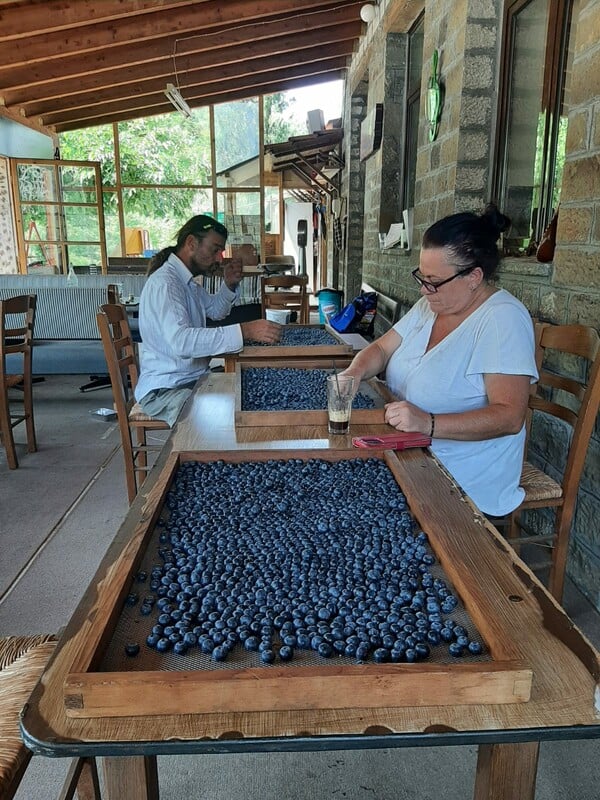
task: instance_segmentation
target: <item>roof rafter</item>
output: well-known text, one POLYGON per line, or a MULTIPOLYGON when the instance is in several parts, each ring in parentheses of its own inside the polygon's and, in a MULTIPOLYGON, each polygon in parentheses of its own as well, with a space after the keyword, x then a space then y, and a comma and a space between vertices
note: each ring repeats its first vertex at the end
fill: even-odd
POLYGON ((169 112, 172 108, 163 95, 167 81, 178 85, 191 108, 278 91, 342 77, 364 28, 359 15, 362 0, 164 0, 10 0, 0 4, 0 43, 4 44, 0 58, 0 115, 23 120, 52 132, 169 112))

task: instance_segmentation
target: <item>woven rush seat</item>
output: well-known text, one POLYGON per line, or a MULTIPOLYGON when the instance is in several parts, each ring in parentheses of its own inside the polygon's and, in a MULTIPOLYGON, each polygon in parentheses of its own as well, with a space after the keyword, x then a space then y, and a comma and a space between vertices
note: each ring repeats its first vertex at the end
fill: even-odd
POLYGON ((143 411, 139 403, 137 401, 131 408, 129 412, 128 417, 130 421, 139 422, 153 422, 162 423, 163 421, 148 414, 143 411))
POLYGON ((562 486, 545 473, 528 462, 523 464, 519 486, 525 490, 528 500, 533 501, 539 501, 560 498, 563 493, 562 486))
MULTIPOLYGON (((0 637, 0 800, 11 800, 15 795, 32 755, 20 736, 19 715, 30 696, 56 646, 56 636, 49 634, 0 637)), ((76 793, 83 800, 100 800, 99 780, 94 758, 73 759, 58 800, 73 800, 76 793)))
POLYGON ((31 753, 24 744, 19 733, 19 713, 29 697, 55 647, 55 637, 48 635, 14 636, 0 638, 0 800, 7 800, 13 796, 31 758, 31 753))

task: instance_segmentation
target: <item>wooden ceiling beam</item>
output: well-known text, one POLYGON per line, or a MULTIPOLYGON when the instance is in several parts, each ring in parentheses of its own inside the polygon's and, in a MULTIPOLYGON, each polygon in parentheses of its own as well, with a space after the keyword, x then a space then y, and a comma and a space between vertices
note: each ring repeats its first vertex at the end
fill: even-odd
MULTIPOLYGON (((345 56, 322 61, 317 64, 307 63, 288 68, 284 73, 280 70, 275 72, 257 73, 218 82, 214 86, 196 87, 185 92, 185 98, 191 108, 208 104, 206 97, 214 98, 209 102, 224 102, 218 99, 221 95, 244 90, 247 97, 277 91, 277 88, 267 88, 279 84, 282 80, 309 79, 316 74, 320 75, 326 72, 339 72, 346 64, 345 56)), ((110 114, 117 114, 126 110, 135 111, 139 117, 156 112, 156 108, 171 110, 173 106, 165 100, 162 88, 159 92, 138 97, 120 99, 89 107, 80 107, 65 111, 51 112, 40 117, 44 125, 56 125, 66 122, 80 121, 110 114)))
POLYGON ((8 40, 48 33, 69 28, 89 25, 91 18, 96 23, 104 23, 125 17, 147 13, 153 11, 163 11, 189 5, 191 0, 178 0, 174 3, 163 0, 138 0, 134 4, 127 0, 80 0, 74 3, 66 3, 62 0, 21 0, 21 2, 13 2, 6 6, 0 5, 0 40, 8 40))
MULTIPOLYGON (((24 36, 23 42, 26 46, 18 46, 22 41, 13 38, 11 47, 4 48, 2 59, 4 66, 13 67, 55 60, 74 54, 86 55, 123 45, 132 46, 138 42, 169 37, 187 38, 191 31, 209 31, 217 27, 225 37, 230 26, 246 26, 258 29, 271 18, 294 16, 307 24, 316 7, 322 10, 339 3, 334 0, 242 0, 228 0, 227 4, 219 0, 195 0, 175 9, 157 10, 150 14, 126 16, 118 20, 99 24, 94 21, 86 26, 24 36)), ((0 26, 0 44, 2 41, 2 30, 0 26)), ((260 30, 256 30, 256 35, 260 35, 260 30)))
MULTIPOLYGON (((346 71, 340 70, 313 76, 309 79, 305 78, 292 80, 283 79, 277 84, 271 84, 260 87, 254 87, 255 93, 250 95, 247 89, 237 90, 220 94, 208 95, 204 100, 202 106, 218 103, 232 102, 246 99, 250 96, 287 91, 305 87, 308 82, 312 85, 343 78, 346 71)), ((143 117, 148 117, 171 112, 176 113, 169 102, 148 111, 144 114, 140 113, 139 109, 135 109, 82 120, 75 120, 70 122, 62 121, 53 126, 56 132, 60 132, 120 122, 143 117)))
MULTIPOLYGON (((82 90, 89 90, 114 83, 142 80, 157 74, 174 76, 173 41, 165 41, 160 44, 153 42, 111 49, 93 57, 74 55, 44 64, 33 64, 26 67, 10 68, 0 65, 0 94, 7 106, 19 105, 31 99, 82 90)), ((313 45, 359 37, 361 29, 360 20, 345 20, 342 12, 320 13, 313 18, 315 25, 309 33, 300 29, 288 32, 289 26, 281 23, 265 26, 266 39, 258 38, 255 30, 244 28, 230 34, 226 39, 221 35, 218 40, 211 40, 211 47, 206 48, 205 35, 193 36, 186 48, 186 52, 178 55, 175 63, 179 75, 189 69, 260 56, 267 47, 271 54, 313 45)))
POLYGON ((43 126, 38 119, 29 119, 25 118, 19 114, 11 111, 0 106, 0 118, 4 118, 18 123, 38 132, 48 135, 52 135, 54 138, 54 127, 43 126))
MULTIPOLYGON (((350 56, 352 52, 352 40, 344 42, 336 42, 325 48, 321 46, 295 51, 293 59, 289 54, 285 53, 218 66, 189 71, 185 76, 185 83, 180 82, 180 90, 185 97, 194 96, 196 88, 205 88, 208 84, 221 82, 227 80, 239 80, 247 76, 276 70, 284 74, 288 70, 298 64, 315 64, 330 59, 350 56)), ((163 93, 166 85, 163 76, 149 80, 119 85, 44 101, 27 103, 21 106, 27 116, 43 116, 63 111, 68 111, 81 107, 91 107, 120 100, 130 101, 134 97, 138 99, 157 93, 163 93)))

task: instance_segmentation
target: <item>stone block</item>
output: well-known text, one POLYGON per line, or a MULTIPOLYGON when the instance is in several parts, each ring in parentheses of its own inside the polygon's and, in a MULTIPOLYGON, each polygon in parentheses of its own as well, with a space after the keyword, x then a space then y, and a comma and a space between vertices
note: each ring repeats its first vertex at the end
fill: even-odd
POLYGON ((496 47, 497 37, 497 31, 496 26, 477 23, 469 23, 466 29, 465 46, 467 50, 472 49, 487 49, 496 47))
MULTIPOLYGON (((581 486, 594 498, 594 502, 599 506, 597 512, 600 518, 600 440, 592 437, 589 444, 581 480, 581 486)), ((600 538, 600 520, 597 529, 597 534, 600 538)))
POLYGON ((523 286, 522 282, 511 279, 506 280, 504 276, 500 276, 497 282, 497 284, 499 287, 504 289, 518 299, 521 300, 523 286))
POLYGON ((460 113, 460 123, 461 127, 469 127, 480 126, 484 128, 489 127, 491 120, 492 106, 491 97, 478 94, 472 95, 465 93, 462 98, 460 113))
POLYGON ((596 244, 600 243, 600 205, 594 205, 594 219, 591 238, 592 243, 596 244))
MULTIPOLYGON (((581 54, 578 50, 572 72, 569 96, 570 105, 573 107, 584 105, 592 98, 600 95, 600 49, 593 47, 581 54)), ((598 35, 598 29, 595 34, 598 35)))
POLYGON ((544 465, 543 470, 556 479, 561 481, 566 463, 566 457, 570 435, 570 426, 558 419, 534 412, 529 446, 544 465))
POLYGON ((569 293, 565 291, 559 291, 553 288, 541 287, 539 317, 545 320, 557 324, 563 324, 567 317, 567 311, 569 303, 569 293))
POLYGON ((497 15, 496 3, 492 0, 471 0, 469 7, 469 11, 471 18, 486 19, 494 19, 497 15))
POLYGON ((540 296, 540 288, 534 284, 528 283, 523 283, 520 300, 526 307, 534 318, 539 316, 540 296))
POLYGON ((600 290, 600 251, 581 248, 572 248, 563 250, 559 248, 554 259, 554 283, 559 286, 576 287, 584 287, 588 290, 600 290))
POLYGON ((480 55, 475 56, 465 55, 464 66, 464 77, 463 84, 465 89, 486 89, 492 87, 494 78, 494 61, 490 56, 480 55))
POLYGON ((483 191, 486 187, 487 171, 487 167, 476 167, 461 166, 457 167, 456 186, 457 191, 483 191))
POLYGON ((575 243, 580 244, 589 242, 590 238, 593 221, 593 209, 590 207, 580 207, 565 205, 561 205, 558 223, 557 238, 561 245, 569 243, 575 243))
POLYGON ((464 162, 481 161, 489 159, 489 138, 487 132, 482 131, 478 132, 464 131, 459 139, 458 154, 458 160, 464 162))
POLYGON ((568 314, 566 321, 570 324, 577 324, 588 325, 600 329, 600 293, 595 294, 583 293, 572 293, 569 299, 568 314))
POLYGON ((587 8, 585 3, 580 3, 579 8, 579 16, 577 22, 577 37, 576 42, 577 54, 584 53, 590 49, 596 47, 600 38, 600 14, 596 0, 591 0, 591 2, 587 2, 587 8))
POLYGON ((566 144, 566 152, 570 154, 575 153, 582 152, 588 149, 590 111, 586 108, 569 114, 566 144))
POLYGON ((450 134, 445 137, 440 146, 440 164, 445 166, 456 163, 459 143, 459 135, 458 130, 453 130, 450 134))
POLYGON ((551 268, 548 264, 538 262, 532 258, 504 257, 501 263, 501 272, 503 273, 531 277, 549 277, 551 273, 551 268))
POLYGON ((592 111, 591 133, 590 137, 592 145, 591 145, 594 150, 600 149, 600 105, 595 105, 592 111))
POLYGON ((576 582, 577 586, 596 608, 600 610, 600 557, 589 550, 576 536, 572 536, 570 545, 569 558, 567 566, 567 573, 576 582))
POLYGON ((570 158, 565 162, 561 195, 562 202, 591 200, 600 197, 600 155, 591 155, 583 158, 570 158))

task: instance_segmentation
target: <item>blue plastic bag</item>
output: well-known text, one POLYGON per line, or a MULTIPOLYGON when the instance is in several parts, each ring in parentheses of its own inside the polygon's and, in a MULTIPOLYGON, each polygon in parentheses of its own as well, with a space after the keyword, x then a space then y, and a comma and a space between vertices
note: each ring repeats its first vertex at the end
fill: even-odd
POLYGON ((347 305, 339 312, 333 315, 329 318, 328 322, 337 332, 344 333, 356 332, 368 336, 373 336, 375 318, 377 306, 377 296, 376 292, 362 292, 352 302, 347 305))

